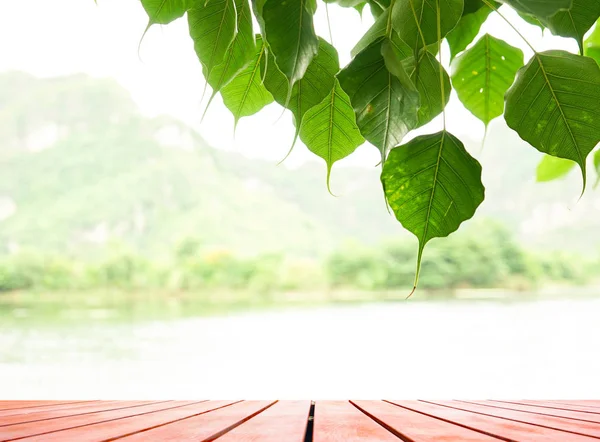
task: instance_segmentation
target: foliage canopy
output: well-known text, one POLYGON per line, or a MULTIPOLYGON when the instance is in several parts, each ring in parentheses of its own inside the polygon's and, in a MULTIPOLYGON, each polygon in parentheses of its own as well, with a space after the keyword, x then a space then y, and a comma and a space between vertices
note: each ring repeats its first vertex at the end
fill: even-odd
MULTIPOLYGON (((351 154, 364 139, 379 149, 383 168, 381 179, 387 202, 402 225, 416 236, 419 242, 416 288, 424 245, 433 238, 447 236, 472 217, 484 198, 480 164, 447 129, 444 117, 443 130, 402 144, 408 133, 443 113, 453 87, 464 106, 486 125, 503 114, 507 124, 532 146, 547 155, 537 173, 541 181, 560 177, 577 164, 581 170, 585 186, 588 158, 600 140, 600 24, 589 32, 600 17, 600 1, 588 0, 323 0, 362 12, 367 4, 376 21, 354 48, 351 62, 340 70, 336 48, 316 34, 312 19, 317 8, 317 0, 141 0, 151 25, 168 23, 187 14, 190 34, 204 74, 215 95, 220 92, 236 120, 252 115, 274 100, 293 114, 297 134, 310 150, 327 162, 327 186, 333 163, 351 154), (528 22, 561 36, 576 39, 581 53, 576 54, 555 50, 538 52, 523 38, 535 55, 526 63, 522 51, 502 40, 486 34, 476 40, 481 27, 490 15, 497 14, 506 20, 500 8, 512 8, 528 22), (446 39, 452 59, 450 75, 442 65, 441 44, 446 39), (259 28, 253 30, 252 14, 259 28)), ((600 153, 595 153, 595 168, 600 170, 600 153)))

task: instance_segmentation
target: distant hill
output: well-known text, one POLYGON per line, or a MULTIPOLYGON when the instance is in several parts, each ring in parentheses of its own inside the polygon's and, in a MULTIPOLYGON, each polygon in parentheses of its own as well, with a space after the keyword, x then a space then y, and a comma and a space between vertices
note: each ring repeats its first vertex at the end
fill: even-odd
MULTIPOLYGON (((35 248, 81 256, 92 256, 113 242, 122 243, 144 253, 163 254, 184 238, 195 238, 210 247, 225 247, 248 253, 278 249, 301 255, 320 255, 344 240, 373 243, 387 236, 408 235, 386 210, 376 168, 340 168, 335 170, 335 188, 340 197, 329 196, 324 185, 324 165, 314 161, 292 171, 272 163, 210 148, 194 130, 170 118, 146 119, 139 114, 127 92, 111 79, 95 79, 82 75, 42 80, 23 73, 0 73, 0 251, 5 252, 22 248, 35 248)), ((590 194, 576 205, 570 202, 578 196, 577 176, 569 177, 572 183, 535 184, 533 177, 539 155, 501 125, 495 125, 481 156, 488 197, 478 216, 489 216, 511 225, 522 239, 535 246, 593 251, 600 248, 600 229, 592 229, 600 214, 600 192, 590 194)), ((480 150, 476 141, 468 143, 472 152, 480 150)))

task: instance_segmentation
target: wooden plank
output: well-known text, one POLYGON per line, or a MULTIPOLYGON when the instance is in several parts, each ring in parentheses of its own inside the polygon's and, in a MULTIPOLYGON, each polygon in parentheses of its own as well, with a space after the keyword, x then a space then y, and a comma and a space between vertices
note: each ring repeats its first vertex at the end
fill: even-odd
POLYGON ((355 405, 382 423, 387 427, 391 428, 406 440, 423 442, 452 441, 471 441, 476 442, 497 441, 497 439, 454 424, 432 418, 416 412, 407 410, 385 402, 379 401, 350 401, 355 405))
POLYGON ((559 417, 551 417, 520 411, 514 411, 469 404, 450 401, 432 401, 432 403, 449 406, 467 411, 484 414, 534 425, 541 426, 570 433, 600 438, 600 424, 581 421, 576 421, 559 417))
POLYGON ((32 413, 19 414, 0 417, 0 428, 5 426, 57 419, 62 419, 73 416, 77 416, 100 412, 104 412, 147 405, 153 402, 143 401, 104 401, 91 404, 86 404, 78 408, 72 408, 52 410, 33 411, 32 413))
POLYGON ((93 402, 91 401, 0 401, 0 411, 4 411, 8 410, 19 409, 34 408, 58 405, 70 404, 86 402, 93 402))
POLYGON ((527 412, 538 415, 571 419, 579 422, 579 420, 593 423, 600 424, 600 414, 587 413, 574 411, 570 410, 552 409, 543 408, 524 404, 517 404, 513 403, 505 404, 486 401, 458 401, 458 403, 462 403, 487 406, 491 410, 498 408, 498 409, 502 409, 527 412))
POLYGON ((585 400, 581 400, 579 401, 561 401, 557 402, 560 403, 568 405, 572 405, 589 407, 594 408, 600 408, 600 401, 585 400))
POLYGON ((171 402, 147 403, 137 406, 120 408, 115 410, 106 411, 102 411, 36 421, 27 423, 17 424, 0 427, 0 440, 10 440, 48 433, 78 426, 102 422, 168 408, 173 406, 171 402))
POLYGON ((582 436, 560 432, 550 429, 528 424, 516 422, 491 416, 486 416, 466 411, 450 408, 421 401, 389 401, 411 410, 420 412, 426 415, 465 427, 497 438, 501 440, 512 442, 517 441, 540 442, 555 442, 558 440, 567 440, 570 442, 589 442, 597 440, 586 436, 582 436))
POLYGON ((559 402, 551 401, 531 401, 527 400, 505 401, 493 400, 489 403, 508 404, 513 404, 526 405, 536 407, 543 409, 558 409, 563 410, 576 411, 591 414, 595 414, 600 415, 600 409, 591 407, 563 404, 559 402))
POLYGON ((310 401, 286 401, 277 403, 263 412, 219 438, 217 442, 252 442, 256 441, 265 442, 303 442, 305 436, 310 406, 310 401))
POLYGON ((167 409, 149 412, 141 415, 120 418, 105 422, 80 426, 51 433, 24 439, 23 442, 61 442, 65 441, 92 442, 112 440, 142 432, 149 429, 162 426, 208 412, 235 403, 235 401, 207 401, 190 403, 186 401, 173 402, 175 406, 167 409))
POLYGON ((314 427, 313 442, 398 442, 399 438, 389 431, 360 411, 349 402, 345 401, 317 401, 315 405, 314 416, 314 427))
POLYGON ((125 442, 146 441, 182 441, 207 442, 212 441, 228 431, 252 418, 274 404, 276 401, 245 401, 204 414, 179 421, 143 432, 137 433, 119 440, 125 442))
POLYGON ((6 416, 11 416, 21 414, 29 414, 43 412, 43 411, 62 410, 76 408, 99 403, 101 401, 84 401, 80 402, 58 403, 47 404, 38 406, 28 407, 20 407, 0 410, 0 420, 6 416))

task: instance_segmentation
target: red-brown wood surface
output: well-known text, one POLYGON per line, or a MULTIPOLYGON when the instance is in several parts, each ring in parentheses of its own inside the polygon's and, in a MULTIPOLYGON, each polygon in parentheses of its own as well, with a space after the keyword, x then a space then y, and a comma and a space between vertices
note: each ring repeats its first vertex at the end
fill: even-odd
POLYGON ((95 442, 121 441, 128 442, 150 441, 241 442, 384 442, 482 441, 596 441, 600 439, 600 417, 598 401, 472 401, 318 401, 311 407, 311 401, 197 401, 0 401, 0 441, 18 440, 29 442, 58 442, 62 441, 95 442))
POLYGON ((442 406, 420 401, 393 401, 393 402, 409 409, 421 412, 438 419, 442 419, 492 436, 505 441, 563 441, 568 440, 569 442, 590 441, 597 440, 589 437, 555 431, 551 429, 523 423, 516 422, 500 418, 442 406))
MULTIPOLYGON (((552 417, 520 411, 516 411, 470 404, 462 402, 459 403, 447 401, 436 402, 435 403, 454 407, 460 409, 485 415, 490 415, 518 422, 526 423, 557 430, 561 430, 566 432, 600 438, 600 424, 582 421, 574 421, 570 419, 559 417, 552 417)), ((565 433, 565 438, 569 435, 565 433)))
POLYGON ((365 442, 369 441, 394 442, 398 441, 397 437, 360 411, 348 402, 339 402, 317 401, 315 405, 314 427, 313 442, 365 442))
POLYGON ((285 401, 278 402, 252 419, 227 433, 223 437, 219 438, 219 442, 249 442, 253 441, 268 442, 281 442, 285 441, 294 442, 303 442, 305 437, 306 430, 311 401, 285 401), (285 434, 285 438, 281 437, 285 434))
POLYGON ((426 442, 435 441, 479 441, 484 442, 497 440, 495 438, 443 421, 432 418, 416 412, 407 410, 385 402, 379 401, 353 401, 351 402, 368 414, 407 439, 426 442))
POLYGON ((521 411, 543 416, 557 417, 571 419, 577 421, 583 421, 600 424, 600 413, 596 414, 556 408, 550 409, 523 404, 509 403, 494 403, 486 401, 458 401, 457 406, 461 403, 487 406, 490 410, 499 409, 521 411))

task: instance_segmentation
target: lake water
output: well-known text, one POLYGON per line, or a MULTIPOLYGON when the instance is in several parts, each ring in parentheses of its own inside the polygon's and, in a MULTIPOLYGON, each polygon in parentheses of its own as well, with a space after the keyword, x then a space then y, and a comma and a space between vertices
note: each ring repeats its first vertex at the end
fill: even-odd
POLYGON ((27 312, 14 308, 0 312, 0 394, 2 398, 72 399, 245 398, 475 398, 600 398, 600 299, 528 302, 407 302, 244 313, 209 317, 171 315, 166 319, 109 321, 102 309, 94 309, 85 321, 43 323, 33 320, 27 312))

